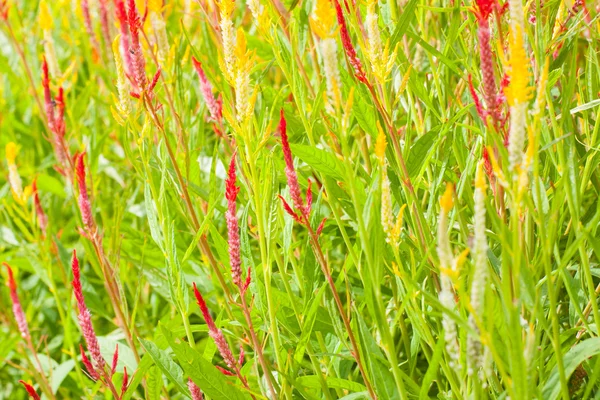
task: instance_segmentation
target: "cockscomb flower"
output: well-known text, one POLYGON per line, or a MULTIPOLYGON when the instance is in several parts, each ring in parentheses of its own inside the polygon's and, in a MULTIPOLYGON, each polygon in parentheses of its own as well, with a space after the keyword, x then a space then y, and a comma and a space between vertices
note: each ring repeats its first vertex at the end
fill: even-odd
POLYGON ((202 64, 194 57, 192 57, 192 61, 195 69, 199 77, 200 81, 200 85, 201 93, 208 109, 211 117, 215 122, 221 123, 222 119, 222 101, 220 98, 217 100, 214 95, 212 91, 212 86, 207 77, 202 67, 202 64))
POLYGON ((508 103, 510 107, 510 128, 508 141, 509 165, 509 171, 515 171, 520 167, 523 157, 523 147, 525 142, 526 132, 526 124, 528 102, 531 97, 531 89, 529 86, 529 81, 528 60, 525 51, 523 40, 523 35, 520 27, 516 25, 516 28, 510 30, 510 45, 509 72, 510 82, 505 91, 508 103))
POLYGON ((324 39, 332 37, 335 33, 335 23, 336 15, 334 9, 331 7, 330 0, 316 0, 314 8, 309 22, 312 29, 317 35, 319 38, 324 39))
POLYGON ((202 400, 203 398, 200 388, 190 379, 192 378, 188 378, 187 384, 189 389, 192 400, 202 400))
POLYGON ((232 19, 232 14, 235 7, 235 2, 232 0, 219 0, 218 5, 220 12, 220 28, 223 50, 223 57, 224 67, 222 72, 228 82, 234 83, 235 79, 235 67, 234 44, 236 40, 234 27, 232 19))
POLYGON ((326 108, 328 113, 335 114, 340 108, 342 101, 342 97, 340 87, 340 75, 338 66, 337 49, 337 44, 334 38, 327 37, 321 40, 319 44, 323 65, 323 71, 325 76, 327 92, 327 99, 326 108))
POLYGON ((157 51, 157 57, 162 66, 167 59, 170 49, 166 28, 166 23, 162 14, 162 0, 148 0, 147 5, 149 12, 150 22, 155 36, 157 51))
POLYGON ((483 92, 487 110, 487 114, 491 116, 495 124, 499 122, 497 94, 497 87, 495 78, 493 56, 490 43, 491 33, 488 19, 494 8, 495 4, 495 0, 476 0, 477 6, 475 12, 478 22, 478 35, 480 58, 480 63, 482 74, 483 92))
POLYGON ((120 48, 122 59, 124 60, 125 66, 126 75, 133 76, 133 64, 132 57, 130 51, 131 42, 130 39, 130 34, 128 26, 128 20, 127 11, 125 5, 124 0, 115 0, 115 11, 117 19, 119 22, 119 26, 120 34, 119 38, 120 42, 120 48))
POLYGON ((261 19, 261 17, 263 13, 264 9, 263 5, 260 2, 260 0, 247 0, 247 5, 250 10, 253 17, 258 24, 261 19))
POLYGON ((351 65, 353 67, 356 78, 361 82, 368 83, 367 79, 360 60, 357 55, 351 40, 347 27, 342 8, 338 0, 333 0, 340 30, 340 35, 343 47, 351 65))
POLYGON ((142 23, 134 0, 128 0, 127 17, 131 40, 130 51, 132 58, 132 67, 133 69, 132 73, 137 89, 141 92, 146 88, 147 80, 145 68, 145 60, 140 41, 139 33, 142 23))
POLYGON ((250 74, 253 62, 253 53, 248 51, 246 47, 246 41, 245 34, 242 28, 239 28, 236 36, 237 40, 235 52, 236 60, 235 76, 236 114, 238 122, 243 122, 248 120, 252 114, 253 110, 253 102, 251 99, 250 74))
POLYGON ((8 2, 7 0, 0 0, 0 18, 3 20, 7 20, 8 16, 9 7, 8 2))
POLYGON ((123 125, 131 111, 131 106, 129 92, 130 94, 130 89, 119 50, 120 34, 113 42, 112 46, 113 54, 117 75, 116 87, 118 92, 118 101, 115 101, 115 109, 112 113, 119 124, 123 125))
POLYGON ((91 355, 92 356, 94 372, 90 371, 90 373, 94 373, 97 375, 100 371, 104 371, 106 363, 101 354, 99 343, 91 321, 91 315, 86 305, 82 289, 80 277, 80 268, 78 259, 75 250, 73 250, 72 261, 71 268, 72 266, 73 278, 72 285, 78 308, 78 319, 87 348, 91 355))
POLYGON ((522 0, 508 0, 508 6, 510 14, 510 18, 511 28, 514 30, 518 28, 522 31, 524 28, 524 9, 522 0))
MULTIPOLYGON (((48 65, 44 56, 42 62, 42 83, 44 95, 45 111, 48 125, 53 137, 52 143, 55 151, 56 157, 62 169, 60 172, 64 174, 70 161, 69 151, 64 140, 66 127, 64 119, 64 110, 65 108, 63 88, 59 88, 58 96, 53 101, 50 86, 48 65)), ((68 178, 71 175, 67 174, 68 178)))
POLYGON ((232 277, 235 285, 242 290, 242 277, 240 251, 240 245, 239 228, 236 213, 236 200, 239 189, 236 185, 235 153, 231 160, 228 173, 228 177, 226 180, 226 197, 228 206, 226 214, 229 253, 232 277))
POLYGON ((37 177, 32 184, 32 190, 34 202, 34 205, 39 226, 41 230, 44 237, 46 236, 47 227, 48 223, 48 219, 42 207, 37 186, 37 177))
POLYGON ((286 176, 291 199, 296 210, 300 215, 296 214, 283 198, 284 197, 279 196, 283 203, 285 211, 293 217, 297 221, 301 223, 308 223, 308 218, 311 210, 312 196, 310 189, 310 180, 307 192, 307 200, 306 205, 303 201, 296 172, 294 167, 292 155, 288 140, 287 131, 287 124, 285 118, 283 109, 281 109, 280 116, 280 120, 278 130, 281 136, 281 141, 285 164, 286 164, 285 171, 286 176))
POLYGON ((7 285, 9 289, 12 306, 13 313, 20 333, 23 339, 30 341, 31 339, 27 321, 18 296, 17 291, 17 286, 14 277, 12 269, 8 263, 4 262, 3 265, 7 268, 8 276, 7 285))
MULTIPOLYGON (((448 235, 448 214, 453 206, 453 189, 452 184, 448 183, 444 194, 440 200, 441 209, 438 224, 438 240, 437 251, 440 264, 440 273, 441 289, 439 295, 440 303, 446 308, 452 311, 456 309, 455 301, 452 282, 452 276, 455 272, 455 264, 451 247, 448 235)), ((450 366, 453 368, 458 368, 460 355, 457 329, 455 321, 445 312, 442 317, 442 322, 447 352, 450 358, 450 366)))
POLYGON ((93 53, 95 57, 100 57, 100 47, 94 32, 93 26, 91 18, 89 4, 88 0, 81 0, 80 4, 84 22, 84 25, 89 38, 93 53))
POLYGON ((104 42, 105 49, 107 54, 109 53, 109 48, 112 42, 111 39, 111 33, 109 21, 108 11, 107 4, 107 0, 98 0, 98 8, 100 20, 102 37, 104 42))
POLYGON ((94 235, 96 228, 91 208, 91 204, 87 193, 86 174, 84 160, 85 152, 75 155, 75 169, 77 182, 79 190, 78 203, 82 219, 87 233, 94 235))
POLYGON ((368 41, 367 44, 367 54, 375 76, 380 83, 384 84, 391 72, 396 58, 397 46, 390 55, 389 41, 383 47, 378 22, 378 15, 375 9, 377 0, 368 0, 367 5, 367 12, 365 20, 368 41))
POLYGON ((209 333, 227 366, 232 369, 237 369, 236 361, 228 344, 221 330, 217 328, 204 300, 195 283, 194 282, 193 286, 196 299, 206 323, 208 327, 209 333))
POLYGON ((39 25, 43 32, 43 44, 44 50, 50 71, 51 75, 56 78, 60 76, 61 74, 55 51, 54 41, 52 35, 53 22, 51 14, 46 1, 41 1, 39 7, 39 25))
POLYGON ((9 142, 5 148, 6 158, 8 169, 8 180, 11 190, 13 197, 19 204, 24 205, 28 197, 31 192, 31 188, 27 188, 24 190, 22 185, 22 181, 17 168, 16 162, 16 158, 18 151, 17 145, 13 142, 9 142))
MULTIPOLYGON (((476 320, 482 320, 484 312, 485 289, 488 276, 487 263, 487 241, 485 231, 486 220, 485 216, 486 212, 485 205, 485 193, 487 186, 485 180, 485 161, 481 160, 477 166, 475 183, 474 200, 474 220, 473 224, 474 230, 473 248, 472 252, 474 268, 474 273, 471 288, 470 304, 472 309, 469 318, 469 324, 472 330, 479 332, 476 320)), ((481 369, 483 365, 483 359, 482 346, 478 335, 469 335, 467 342, 468 373, 471 375, 476 371, 481 369)))
POLYGON ((22 380, 20 380, 19 383, 21 383, 23 385, 29 396, 31 398, 35 400, 40 400, 40 398, 39 396, 33 387, 29 384, 22 380))

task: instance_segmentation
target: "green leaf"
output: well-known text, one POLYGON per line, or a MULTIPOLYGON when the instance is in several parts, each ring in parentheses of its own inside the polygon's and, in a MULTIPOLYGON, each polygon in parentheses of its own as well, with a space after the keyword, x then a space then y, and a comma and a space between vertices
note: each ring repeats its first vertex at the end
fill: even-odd
POLYGON ((439 136, 439 129, 433 129, 418 138, 411 148, 406 162, 409 175, 412 178, 419 174, 423 166, 427 161, 431 149, 434 143, 439 136))
MULTIPOLYGON (((326 379, 327 387, 334 389, 343 389, 348 390, 354 392, 362 392, 366 390, 365 386, 357 382, 355 382, 345 379, 337 378, 329 375, 326 379)), ((307 388, 316 389, 320 388, 319 377, 316 375, 310 375, 304 376, 297 378, 295 382, 307 388)))
POLYGON ((403 7, 401 15, 396 25, 396 28, 390 39, 390 48, 393 49, 396 44, 402 37, 408 28, 412 20, 414 20, 414 13, 418 0, 411 0, 403 7))
POLYGON ((324 174, 337 180, 344 180, 344 168, 340 161, 331 153, 321 149, 311 146, 296 144, 290 144, 293 155, 298 157, 304 162, 319 172, 324 174))
MULTIPOLYGON (((564 355, 563 360, 566 379, 568 380, 577 367, 586 360, 591 357, 600 353, 600 338, 591 338, 579 343, 573 347, 564 355)), ((561 391, 560 379, 557 365, 552 370, 542 392, 543 399, 548 400, 553 400, 559 398, 561 391)))
POLYGON ((142 339, 139 339, 142 345, 154 362, 162 371, 175 385, 181 393, 185 394, 189 398, 189 391, 185 383, 183 371, 180 366, 175 363, 165 350, 159 349, 153 342, 142 339))
POLYGON ((178 339, 174 338, 168 330, 161 326, 161 330, 182 366, 185 372, 203 391, 208 396, 214 399, 245 400, 250 398, 239 389, 224 375, 215 367, 209 362, 205 360, 201 354, 186 343, 182 342, 178 339))

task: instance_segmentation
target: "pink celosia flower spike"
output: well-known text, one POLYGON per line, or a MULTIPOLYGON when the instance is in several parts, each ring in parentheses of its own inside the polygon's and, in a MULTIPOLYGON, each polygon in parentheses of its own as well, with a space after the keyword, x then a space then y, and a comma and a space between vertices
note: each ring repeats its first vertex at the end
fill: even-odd
POLYGON ((33 387, 29 384, 22 380, 18 381, 23 385, 29 396, 31 398, 35 400, 40 400, 40 398, 39 396, 33 387))
POLYGON ((240 251, 240 245, 239 228, 236 213, 236 200, 239 189, 236 184, 235 153, 231 160, 228 173, 228 177, 226 181, 226 197, 228 205, 226 216, 228 235, 228 243, 230 260, 232 277, 235 285, 242 290, 242 277, 240 251))
POLYGON ((9 288, 11 300, 13 305, 12 307, 14 316, 18 326, 19 331, 21 335, 25 340, 30 341, 31 339, 29 330, 26 318, 21 305, 17 292, 17 287, 11 267, 5 262, 3 264, 7 268, 8 274, 8 278, 7 285, 9 288))
POLYGON ((127 390, 129 377, 128 376, 127 369, 128 368, 124 367, 123 372, 123 379, 121 389, 121 399, 126 391, 127 390))
POLYGON ((91 209, 91 204, 87 193, 86 176, 84 160, 85 152, 84 152, 75 156, 75 164, 77 181, 79 190, 78 203, 84 225, 88 233, 95 233, 95 225, 91 209))
POLYGON ((202 400, 203 398, 200 388, 189 378, 187 383, 192 399, 193 400, 202 400))
POLYGON ((497 89, 494 71, 493 58, 490 42, 491 33, 488 20, 495 6, 495 0, 476 0, 477 8, 475 12, 478 20, 478 35, 483 87, 484 97, 486 104, 488 114, 492 117, 495 123, 499 122, 497 95, 497 89))
MULTIPOLYGON (((98 4, 99 6, 99 10, 102 34, 104 42, 105 48, 109 49, 112 42, 111 39, 109 19, 108 15, 107 0, 99 0, 98 4)), ((106 53, 110 53, 108 49, 106 53)))
POLYGON ((73 250, 72 263, 73 280, 72 283, 73 290, 76 298, 79 312, 78 316, 79 322, 87 347, 87 348, 91 355, 97 371, 103 371, 106 363, 100 352, 100 347, 91 320, 91 315, 85 303, 80 277, 80 268, 78 259, 75 250, 73 250))
POLYGON ((145 69, 145 61, 139 37, 139 29, 141 28, 142 24, 140 17, 137 10, 135 0, 128 0, 128 21, 131 38, 131 45, 130 50, 132 57, 133 76, 138 89, 141 91, 145 89, 147 81, 145 69))
POLYGON ((125 62, 125 67, 126 73, 129 77, 133 77, 133 68, 132 59, 130 51, 130 34, 128 26, 128 18, 126 9, 125 4, 123 0, 115 0, 115 10, 116 16, 119 21, 120 37, 120 45, 121 55, 125 62))
POLYGON ((220 123, 222 119, 222 101, 215 99, 212 89, 211 83, 208 80, 203 70, 200 62, 194 57, 192 57, 192 61, 195 69, 198 75, 200 80, 201 92, 204 100, 210 113, 211 118, 216 121, 220 123))
POLYGON ((332 0, 334 4, 336 11, 338 23, 340 27, 340 35, 343 47, 348 58, 350 63, 354 70, 356 78, 361 82, 367 84, 368 82, 360 60, 357 55, 351 40, 341 6, 338 0, 332 0))
POLYGON ((37 185, 37 177, 32 184, 32 189, 36 214, 40 228, 44 237, 46 236, 47 225, 48 223, 48 219, 42 207, 41 202, 39 196, 37 185))
POLYGON ((89 4, 88 0, 81 0, 81 8, 84 20, 84 24, 92 46, 92 51, 96 53, 96 56, 99 56, 99 50, 100 48, 97 40, 94 31, 90 14, 89 4))
POLYGON ((227 366, 232 369, 237 369, 236 361, 221 330, 217 328, 204 300, 195 283, 193 285, 195 297, 209 329, 209 334, 214 341, 219 351, 227 366))

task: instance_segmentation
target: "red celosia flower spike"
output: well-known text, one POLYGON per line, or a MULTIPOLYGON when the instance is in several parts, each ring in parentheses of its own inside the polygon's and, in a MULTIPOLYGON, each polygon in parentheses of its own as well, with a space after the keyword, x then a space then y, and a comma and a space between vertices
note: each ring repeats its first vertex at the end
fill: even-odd
POLYGON ((88 357, 86 356, 85 351, 82 345, 80 343, 79 348, 80 346, 80 352, 82 360, 82 362, 86 368, 90 377, 94 380, 96 380, 99 378, 98 374, 92 364, 88 357))
POLYGON ((161 75, 161 69, 159 68, 155 74, 151 82, 148 87, 148 92, 151 93, 152 93, 161 75))
POLYGON ((468 78, 469 91, 473 100, 474 101, 477 113, 481 119, 485 122, 486 117, 486 113, 476 92, 473 86, 472 82, 472 78, 470 74, 469 73, 468 78))
POLYGON ((113 376, 116 371, 119 355, 119 348, 117 343, 113 356, 111 368, 111 373, 113 376))
POLYGON ((28 341, 31 340, 27 321, 18 296, 17 291, 17 287, 11 267, 5 262, 2 264, 7 268, 8 276, 8 280, 7 285, 9 288, 12 305, 13 313, 18 326, 19 331, 22 337, 28 341))
POLYGON ((341 6, 338 0, 332 0, 334 4, 336 11, 338 23, 340 27, 340 34, 343 47, 348 58, 350 63, 354 70, 356 78, 361 82, 367 84, 368 82, 360 60, 357 55, 351 40, 341 6))
POLYGON ((476 0, 477 9, 476 14, 479 20, 487 20, 493 11, 495 6, 496 2, 495 0, 476 0))
POLYGON ((228 376, 233 376, 236 374, 224 368, 217 365, 216 367, 223 375, 228 376))
POLYGON ((78 203, 84 225, 88 233, 95 233, 95 225, 91 209, 91 204, 87 193, 86 176, 84 160, 85 152, 75 155, 75 162, 76 176, 79 190, 78 203))
POLYGON ((22 380, 18 381, 24 386, 26 390, 30 397, 31 398, 35 400, 40 400, 40 398, 39 396, 33 387, 29 384, 22 380))
POLYGON ((128 375, 126 367, 124 367, 123 378, 121 389, 121 398, 126 391, 128 386, 128 375))
POLYGON ((86 305, 82 289, 80 277, 80 270, 79 261, 74 249, 72 259, 72 266, 73 278, 72 285, 77 302, 79 312, 78 317, 80 326, 89 351, 95 364, 95 367, 100 371, 104 371, 105 361, 101 354, 99 344, 91 320, 91 315, 86 305))
POLYGON ((45 55, 42 60, 42 83, 44 94, 45 109, 46 115, 50 129, 54 132, 54 104, 52 100, 52 97, 49 84, 49 75, 48 66, 45 55))
POLYGON ((226 197, 228 205, 226 216, 228 235, 228 242, 231 270, 233 281, 238 288, 242 289, 242 274, 241 267, 240 246, 239 227, 236 214, 236 200, 239 189, 236 184, 235 153, 231 160, 228 173, 228 177, 226 180, 226 197))
MULTIPOLYGON (((282 108, 280 113, 279 132, 281 136, 282 149, 286 166, 285 171, 291 198, 295 207, 302 215, 307 216, 307 209, 304 205, 296 173, 293 162, 293 159, 287 136, 287 124, 285 118, 283 109, 282 108)), ((290 213, 290 208, 284 204, 287 212, 290 213)))
POLYGON ((197 288, 195 282, 193 285, 195 297, 200 308, 209 330, 209 335, 214 340, 215 344, 226 364, 229 368, 234 369, 236 368, 236 361, 221 330, 217 328, 204 300, 197 288))
POLYGON ((0 0, 0 18, 3 20, 7 20, 9 8, 8 3, 6 0, 0 0))

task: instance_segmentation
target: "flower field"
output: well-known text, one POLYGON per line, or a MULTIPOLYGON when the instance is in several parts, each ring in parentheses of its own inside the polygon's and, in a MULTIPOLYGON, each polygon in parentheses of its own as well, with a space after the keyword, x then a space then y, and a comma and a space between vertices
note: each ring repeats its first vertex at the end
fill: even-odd
POLYGON ((381 400, 402 399, 600 399, 600 55, 600 5, 579 0, 0 0, 0 263, 0 399, 233 399, 381 400))

